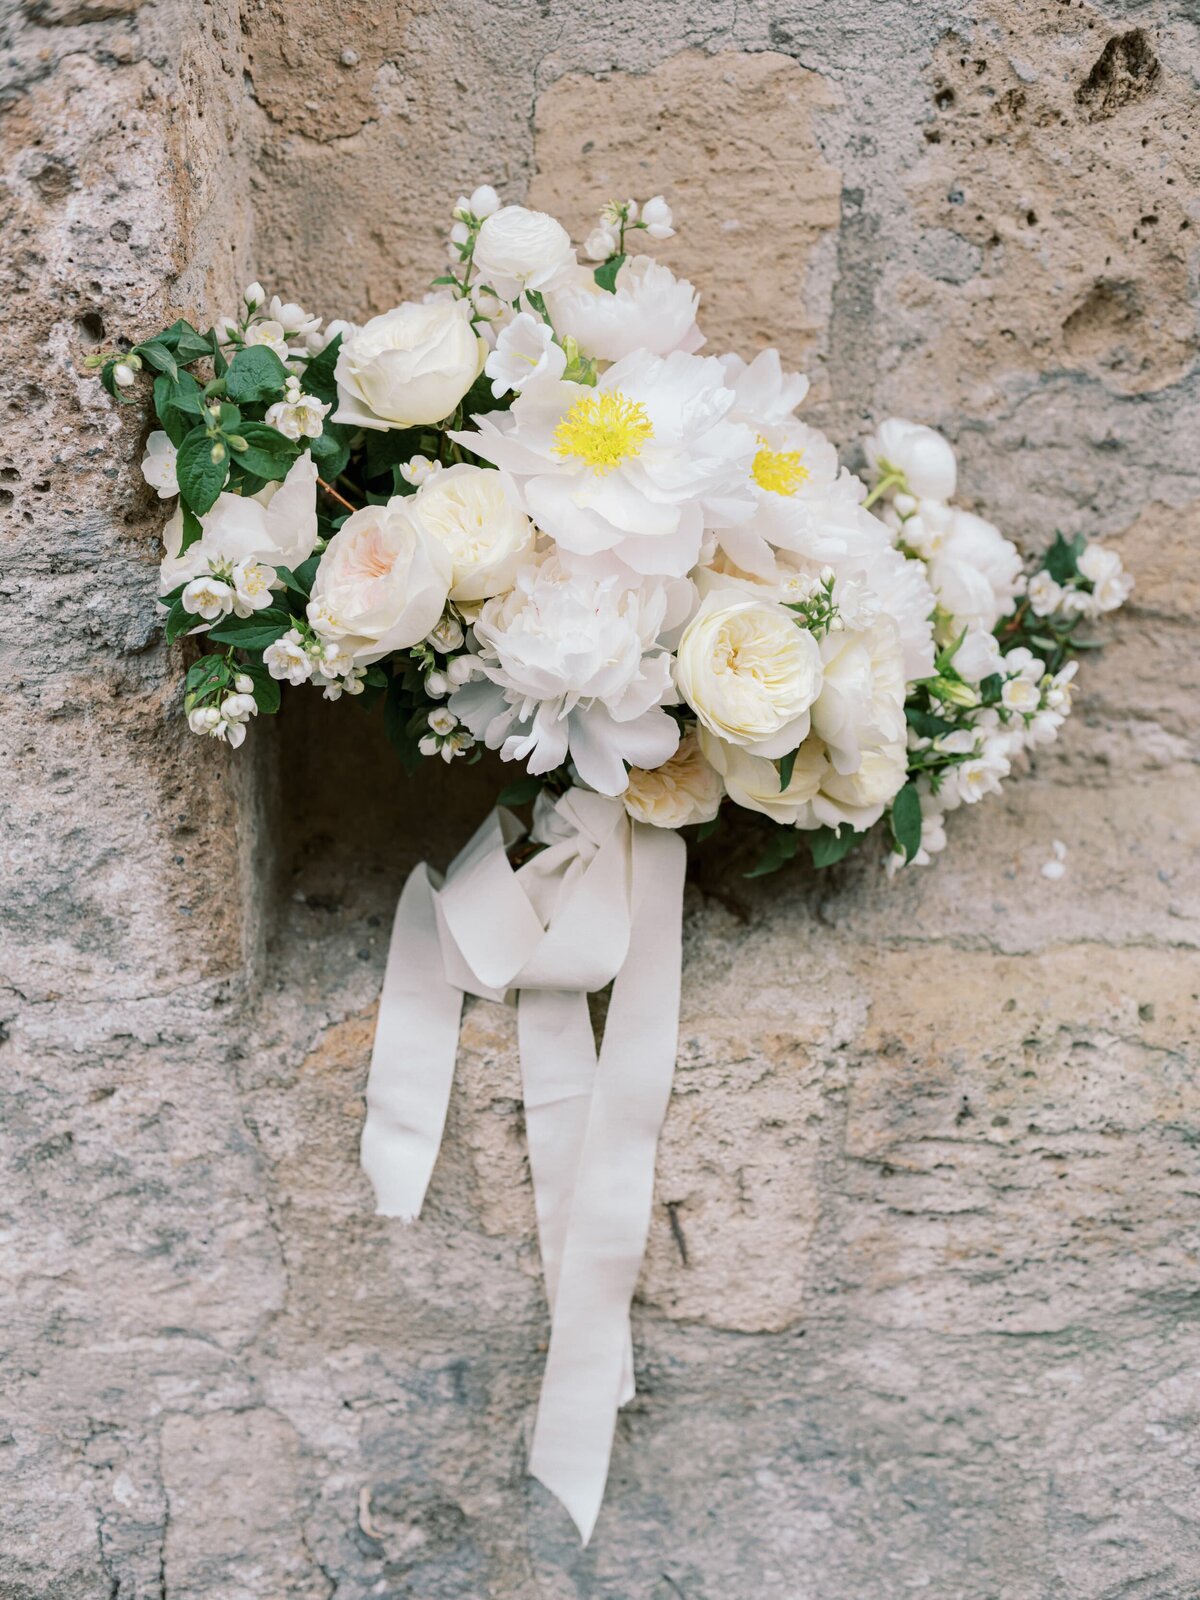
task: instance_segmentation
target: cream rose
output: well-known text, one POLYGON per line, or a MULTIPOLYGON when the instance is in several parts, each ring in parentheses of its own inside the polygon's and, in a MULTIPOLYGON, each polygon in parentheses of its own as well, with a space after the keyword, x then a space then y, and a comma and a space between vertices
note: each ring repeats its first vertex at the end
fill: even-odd
POLYGON ((808 740, 799 749, 788 786, 781 791, 778 764, 732 745, 701 728, 698 734, 700 747, 705 757, 720 775, 730 799, 737 805, 760 813, 785 826, 794 826, 809 809, 819 790, 822 778, 830 769, 820 740, 808 740))
POLYGON ((536 537, 532 524, 520 509, 510 480, 501 472, 461 463, 430 476, 407 505, 410 514, 428 536, 443 547, 453 564, 449 597, 456 602, 477 602, 510 591, 520 565, 531 555, 536 537))
POLYGON ((905 685, 902 649, 898 626, 890 616, 880 615, 868 628, 829 633, 820 646, 824 670, 821 691, 812 709, 812 730, 827 744, 832 765, 840 774, 857 772, 864 748, 905 740, 905 685))
POLYGON ((503 300, 512 301, 524 290, 543 290, 574 264, 574 253, 569 236, 561 224, 550 215, 518 206, 505 206, 485 219, 478 233, 473 259, 478 279, 503 300))
POLYGON ((466 301, 438 300, 423 304, 407 303, 372 319, 342 340, 334 372, 338 388, 338 408, 331 421, 378 430, 438 422, 451 414, 480 373, 489 349, 470 326, 470 305, 466 301))
POLYGON ((702 753, 696 733, 692 732, 684 737, 674 755, 659 767, 651 769, 631 768, 627 790, 622 797, 627 811, 633 820, 665 828, 675 828, 710 821, 717 815, 724 793, 721 777, 702 753))
POLYGON ((853 774, 840 774, 827 765, 821 777, 819 791, 798 824, 804 827, 848 825, 856 831, 865 831, 880 819, 885 807, 905 784, 907 769, 907 750, 902 740, 864 751, 858 768, 853 774))
POLYGON ((382 506, 367 506, 348 517, 323 554, 315 578, 308 607, 308 619, 321 635, 340 642, 356 664, 364 665, 419 642, 437 625, 447 600, 452 571, 450 553, 412 518, 399 496, 382 506))
POLYGON ((821 650, 811 633, 799 626, 793 613, 775 602, 719 588, 707 594, 680 640, 676 664, 676 685, 703 725, 721 738, 771 760, 797 748, 810 730, 810 709, 822 686, 821 650))

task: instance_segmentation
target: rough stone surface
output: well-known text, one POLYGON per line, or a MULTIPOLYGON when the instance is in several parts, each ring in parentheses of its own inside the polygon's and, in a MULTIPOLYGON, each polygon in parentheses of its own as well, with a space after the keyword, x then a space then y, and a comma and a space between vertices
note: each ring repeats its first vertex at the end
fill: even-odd
POLYGON ((1200 884, 1196 791, 1200 388, 1196 326, 1200 28, 1189 0, 978 0, 625 6, 459 0, 320 6, 313 0, 11 0, 1 13, 6 431, 0 447, 4 893, 0 1065, 4 1141, 0 1593, 4 1600, 526 1600, 854 1600, 924 1593, 946 1600, 1192 1600, 1200 1590, 1200 1100, 1195 1073, 1200 884), (510 1014, 481 1002, 468 1009, 456 1099, 425 1222, 410 1230, 376 1220, 356 1158, 366 1058, 391 906, 405 868, 424 854, 443 862, 489 802, 495 770, 403 782, 372 723, 301 695, 233 759, 180 730, 177 653, 161 646, 151 586, 160 509, 135 473, 140 417, 112 408, 82 371, 83 354, 178 311, 217 314, 252 274, 329 314, 365 315, 418 291, 439 259, 448 197, 485 178, 583 221, 609 192, 668 195, 682 230, 667 252, 708 294, 712 344, 778 342, 815 374, 813 414, 851 453, 874 417, 898 409, 943 425, 961 446, 963 494, 1032 549, 1061 527, 1118 543, 1140 586, 1103 655, 1085 662, 1080 714, 1023 784, 952 821, 952 848, 934 869, 889 886, 872 860, 748 885, 735 846, 713 839, 692 866, 679 1065, 636 1316, 639 1398, 621 1418, 602 1521, 588 1551, 522 1466, 546 1336, 510 1014), (1061 882, 1040 876, 1054 837, 1070 849, 1061 882))

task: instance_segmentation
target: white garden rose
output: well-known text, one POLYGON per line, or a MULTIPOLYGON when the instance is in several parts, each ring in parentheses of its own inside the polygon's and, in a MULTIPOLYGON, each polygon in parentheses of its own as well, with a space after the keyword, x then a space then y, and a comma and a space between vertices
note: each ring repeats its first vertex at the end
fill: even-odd
POLYGON ((545 289, 574 263, 574 254, 569 235, 559 222, 547 214, 518 206, 505 206, 489 215, 481 225, 476 241, 473 260, 478 278, 504 300, 513 302, 522 291, 545 289))
POLYGON ((536 536, 533 526, 521 510, 513 486, 504 473, 463 463, 431 475, 408 504, 409 513, 429 537, 443 546, 452 564, 449 598, 456 602, 478 602, 510 590, 520 565, 532 552, 536 536))
POLYGON ((820 692, 822 677, 821 653, 816 640, 784 606, 739 590, 719 588, 707 594, 680 639, 676 664, 676 684, 704 727, 729 742, 772 760, 796 749, 809 732, 811 707, 820 692))
POLYGON ((803 828, 848 825, 856 831, 865 831, 880 819, 886 806, 905 784, 907 772, 906 741, 902 740, 864 751, 858 769, 852 774, 840 774, 827 762, 821 774, 818 791, 801 814, 798 825, 803 828))
POLYGON ((947 501, 955 494, 957 466, 953 448, 944 437, 931 428, 899 418, 891 418, 881 424, 865 448, 871 464, 880 475, 896 472, 902 475, 909 493, 921 500, 947 501))
POLYGON ((636 821, 666 828, 677 828, 710 821, 717 815, 724 793, 721 777, 703 754, 695 731, 684 736, 675 755, 654 769, 633 768, 630 772, 628 786, 622 797, 627 812, 636 821))
POLYGON ((808 739, 799 749, 788 785, 781 790, 779 769, 776 762, 754 755, 717 737, 702 727, 697 732, 702 753, 722 778, 728 796, 735 804, 757 812, 784 826, 795 826, 818 792, 822 776, 828 769, 828 762, 819 740, 808 739))
POLYGON ((323 554, 313 584, 307 612, 310 623, 323 638, 337 641, 356 664, 365 665, 420 642, 438 622, 447 599, 452 574, 451 553, 418 523, 399 496, 381 506, 366 506, 348 517, 323 554))
POLYGON ((374 318, 345 337, 339 349, 335 369, 339 404, 332 421, 381 431, 438 422, 452 414, 481 371, 488 352, 486 343, 472 329, 468 302, 440 299, 421 304, 407 303, 374 318))

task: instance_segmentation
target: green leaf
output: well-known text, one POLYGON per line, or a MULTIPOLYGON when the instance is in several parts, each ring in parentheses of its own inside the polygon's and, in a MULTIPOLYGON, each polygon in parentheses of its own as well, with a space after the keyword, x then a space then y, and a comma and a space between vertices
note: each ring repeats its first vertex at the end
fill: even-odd
POLYGON ((184 365, 211 355, 210 341, 184 319, 179 319, 157 337, 156 342, 163 344, 174 354, 178 363, 184 365))
POLYGON ((834 864, 842 859, 860 842, 864 835, 853 830, 847 825, 842 825, 837 829, 824 826, 810 832, 806 835, 812 861, 815 868, 822 869, 834 864))
POLYGON ((799 844, 799 835, 796 830, 778 827, 773 833, 759 860, 744 876, 748 878, 755 878, 767 875, 778 870, 796 855, 799 844))
POLYGON ((906 861, 911 861, 920 848, 922 829, 922 815, 919 795, 916 785, 910 782, 901 789, 892 802, 890 818, 892 835, 898 849, 904 853, 906 861))
POLYGON ((209 342, 215 376, 217 380, 223 380, 228 370, 229 363, 222 348, 220 333, 214 328, 209 330, 207 337, 209 342))
POLYGON ((117 385, 113 375, 114 367, 125 357, 117 357, 105 362, 101 370, 100 377, 102 385, 106 392, 120 404, 125 405, 135 403, 136 396, 127 392, 117 385))
POLYGON ((1045 558, 1044 567, 1055 581, 1062 584, 1078 576, 1078 559, 1086 544, 1086 537, 1082 534, 1077 535, 1070 541, 1065 540, 1060 532, 1056 532, 1055 538, 1045 558))
POLYGON ((288 374, 286 368, 275 353, 262 344, 239 349, 230 363, 225 377, 227 393, 230 399, 239 403, 247 403, 276 398, 284 391, 288 374))
POLYGON ((266 715, 272 715, 278 712, 281 702, 281 682, 271 677, 268 669, 260 663, 251 663, 239 667, 238 671, 249 675, 254 683, 254 697, 260 712, 266 715))
POLYGON ((420 428, 391 429, 385 432, 373 430, 368 433, 366 443, 366 477, 370 479, 387 475, 393 466, 406 462, 414 455, 420 453, 422 437, 427 431, 420 428))
POLYGON ((941 734, 953 732, 956 725, 947 719, 936 714, 913 706, 908 706, 905 713, 908 724, 920 737, 932 739, 941 734))
POLYGON ((182 522, 182 535, 180 553, 184 552, 200 539, 203 534, 203 527, 201 521, 189 507, 181 504, 182 522))
POLYGON ((155 411, 159 420, 172 443, 178 447, 193 424, 192 418, 203 417, 204 412, 201 389, 189 372, 180 371, 175 378, 163 373, 155 377, 153 390, 155 411))
POLYGON ((163 344, 157 341, 150 342, 136 346, 133 353, 137 355, 146 363, 157 370, 175 378, 178 374, 178 367, 175 359, 170 350, 163 344))
POLYGON ((544 782, 543 777, 527 774, 503 788, 497 798, 497 803, 509 806, 519 806, 532 802, 541 791, 544 782))
POLYGON ((715 832, 720 825, 721 819, 719 811, 716 816, 705 822, 698 825, 694 836, 697 843, 703 842, 715 832))
POLYGON ((208 654, 203 656, 188 669, 185 680, 186 689, 199 698, 218 684, 229 679, 230 671, 224 655, 208 654))
POLYGON ((616 293, 616 281, 620 268, 624 265, 626 257, 623 253, 610 257, 594 270, 593 276, 598 287, 610 293, 616 293))
POLYGON ((779 760, 780 792, 786 791, 792 779, 795 764, 799 750, 793 750, 779 760))
POLYGON ((172 605, 165 623, 165 640, 168 645, 172 643, 182 634, 199 624, 200 620, 195 614, 185 611, 181 600, 176 600, 172 605))
POLYGON ((343 425, 330 424, 326 419, 321 435, 314 439, 306 439, 304 443, 313 459, 318 465, 322 475, 328 481, 334 481, 345 469, 350 457, 349 441, 353 431, 343 425))
POLYGON ((300 571, 307 567, 312 569, 307 575, 306 583, 299 573, 281 564, 275 568, 277 577, 284 583, 286 590, 307 601, 310 595, 312 577, 315 573, 315 563, 320 559, 315 557, 302 564, 300 571))
POLYGON ((303 375, 303 390, 324 402, 336 402, 337 396, 336 380, 334 376, 338 354, 343 339, 340 334, 333 338, 318 355, 308 362, 303 375))
POLYGON ((221 460, 214 462, 212 458, 214 449, 219 442, 214 440, 203 426, 196 426, 187 434, 178 450, 176 470, 182 498, 197 516, 202 515, 212 507, 225 483, 228 471, 228 451, 222 446, 221 460))
POLYGON ((978 686, 981 705, 993 705, 1001 700, 1004 679, 1000 674, 996 673, 987 676, 981 680, 978 686))
POLYGON ((246 422, 239 426, 238 435, 246 440, 247 448, 233 453, 234 459, 242 470, 267 480, 283 479, 300 452, 300 447, 276 429, 263 422, 246 422))
POLYGON ((247 650, 262 650, 274 642, 294 626, 294 619, 288 611, 269 606, 247 618, 228 616, 213 626, 208 635, 214 642, 229 644, 247 650))

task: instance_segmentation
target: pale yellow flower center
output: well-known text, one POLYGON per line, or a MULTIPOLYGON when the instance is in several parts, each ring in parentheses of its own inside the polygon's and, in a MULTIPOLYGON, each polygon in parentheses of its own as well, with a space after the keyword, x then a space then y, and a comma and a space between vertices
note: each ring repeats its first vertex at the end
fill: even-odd
POLYGON ((771 451, 764 436, 758 435, 759 449, 752 463, 752 478, 762 489, 788 497, 794 496, 801 485, 810 478, 810 473, 802 463, 802 451, 771 451))
POLYGON ((629 399, 618 391, 600 391, 576 400, 554 432, 554 454, 563 458, 576 457, 598 474, 608 473, 624 462, 637 457, 645 443, 653 438, 653 427, 642 405, 629 399))

